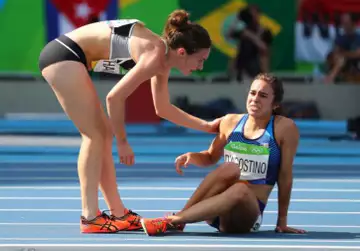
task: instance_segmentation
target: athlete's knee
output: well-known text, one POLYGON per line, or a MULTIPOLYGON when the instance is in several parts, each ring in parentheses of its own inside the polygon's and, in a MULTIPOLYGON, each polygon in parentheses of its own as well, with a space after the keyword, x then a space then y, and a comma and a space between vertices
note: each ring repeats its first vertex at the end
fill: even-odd
POLYGON ((110 136, 110 133, 108 127, 105 122, 101 121, 96 121, 98 122, 94 125, 88 126, 90 127, 86 130, 80 130, 80 133, 83 139, 83 140, 87 140, 92 142, 96 142, 97 145, 101 146, 105 145, 107 140, 110 136))
POLYGON ((238 203, 240 203, 246 200, 250 192, 250 191, 247 185, 239 182, 234 184, 226 190, 227 195, 226 195, 228 199, 232 201, 237 204, 238 203))
POLYGON ((230 181, 234 182, 238 180, 240 176, 240 169, 237 165, 233 163, 227 162, 228 163, 224 163, 217 168, 217 176, 218 180, 225 181, 230 181))

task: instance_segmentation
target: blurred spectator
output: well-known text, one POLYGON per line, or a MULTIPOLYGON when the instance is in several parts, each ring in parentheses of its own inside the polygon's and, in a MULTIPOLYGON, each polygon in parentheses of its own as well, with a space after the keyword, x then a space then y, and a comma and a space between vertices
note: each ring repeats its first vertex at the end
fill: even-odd
POLYGON ((347 13, 341 15, 341 27, 343 31, 342 33, 338 34, 334 42, 334 48, 329 54, 326 61, 327 69, 327 75, 324 82, 329 83, 337 81, 352 82, 360 83, 360 34, 356 32, 356 21, 354 15, 347 13))
POLYGON ((252 78, 262 72, 269 72, 269 66, 270 48, 273 38, 270 30, 261 26, 260 19, 261 11, 256 5, 249 5, 248 7, 240 10, 239 11, 234 21, 230 27, 227 35, 228 37, 237 41, 237 54, 232 65, 234 71, 235 71, 237 80, 242 81, 244 71, 252 78))

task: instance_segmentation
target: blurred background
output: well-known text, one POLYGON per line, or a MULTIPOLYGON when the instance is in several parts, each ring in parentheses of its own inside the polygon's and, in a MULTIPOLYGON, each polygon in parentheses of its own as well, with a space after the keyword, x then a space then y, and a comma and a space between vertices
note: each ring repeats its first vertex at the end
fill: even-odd
MULTIPOLYGON (((38 66, 38 56, 45 44, 61 34, 88 23, 106 19, 129 18, 141 19, 152 31, 160 34, 169 13, 178 8, 184 9, 191 13, 191 21, 201 23, 209 32, 213 41, 213 48, 202 72, 198 72, 189 77, 184 77, 174 70, 169 81, 172 102, 189 113, 209 120, 232 112, 245 112, 245 101, 251 79, 260 72, 272 72, 283 79, 285 88, 284 115, 304 121, 332 122, 348 132, 359 134, 360 107, 359 103, 360 87, 360 0, 210 0, 206 1, 178 0, 0 0, 0 116, 7 122, 12 119, 66 119, 54 95, 39 73, 38 66)), ((153 110, 149 85, 143 85, 128 99, 127 110, 127 123, 162 123, 153 110)), ((107 93, 121 77, 108 75, 91 73, 100 97, 104 101, 107 93)), ((16 131, 13 124, 3 123, 3 131, 16 131)))

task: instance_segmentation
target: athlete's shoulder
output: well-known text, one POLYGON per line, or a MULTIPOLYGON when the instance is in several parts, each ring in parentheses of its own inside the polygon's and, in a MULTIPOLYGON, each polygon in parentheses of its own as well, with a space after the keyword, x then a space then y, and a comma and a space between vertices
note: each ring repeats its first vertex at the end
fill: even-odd
POLYGON ((228 114, 224 116, 221 122, 221 124, 225 124, 224 125, 235 123, 233 122, 238 121, 245 115, 243 114, 228 114))
POLYGON ((220 131, 225 131, 223 132, 230 130, 228 129, 233 129, 236 124, 242 119, 245 114, 228 114, 224 116, 220 124, 220 131))
POLYGON ((150 36, 149 39, 142 41, 141 47, 142 45, 143 50, 140 56, 141 60, 150 68, 156 69, 157 72, 166 72, 167 69, 166 64, 166 55, 167 49, 165 44, 160 37, 158 37, 150 36))
POLYGON ((275 118, 275 129, 278 133, 276 134, 279 135, 283 138, 286 137, 299 137, 299 131, 297 126, 294 120, 290 118, 282 116, 277 115, 275 118))
POLYGON ((293 128, 297 128, 297 126, 294 120, 290 118, 284 116, 278 115, 276 115, 274 120, 276 125, 286 128, 290 129, 293 128))

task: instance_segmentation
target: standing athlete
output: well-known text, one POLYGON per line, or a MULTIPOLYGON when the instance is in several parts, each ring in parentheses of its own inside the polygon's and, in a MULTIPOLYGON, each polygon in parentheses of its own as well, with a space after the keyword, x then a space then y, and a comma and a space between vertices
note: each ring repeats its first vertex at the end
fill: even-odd
POLYGON ((163 35, 159 36, 148 29, 139 20, 131 19, 105 21, 89 24, 63 35, 47 44, 40 54, 39 65, 42 75, 52 88, 62 108, 78 129, 82 137, 82 141, 78 159, 78 172, 82 201, 81 232, 93 233, 100 232, 116 232, 122 230, 141 229, 140 216, 124 207, 117 188, 116 176, 112 153, 112 141, 115 134, 120 163, 132 166, 135 162, 134 154, 128 142, 125 129, 124 108, 127 97, 141 84, 150 79, 154 104, 157 115, 178 125, 207 132, 217 132, 220 119, 208 122, 188 114, 174 106, 170 102, 168 90, 168 79, 171 68, 178 68, 185 76, 196 70, 202 70, 204 61, 209 57, 211 42, 208 32, 201 26, 190 22, 188 13, 182 10, 176 10, 170 14, 165 26, 163 35), (113 87, 106 97, 108 117, 104 111, 88 72, 90 70, 120 74, 122 68, 130 71, 113 87), (108 206, 111 212, 111 216, 98 212, 98 189, 99 185, 108 206))

